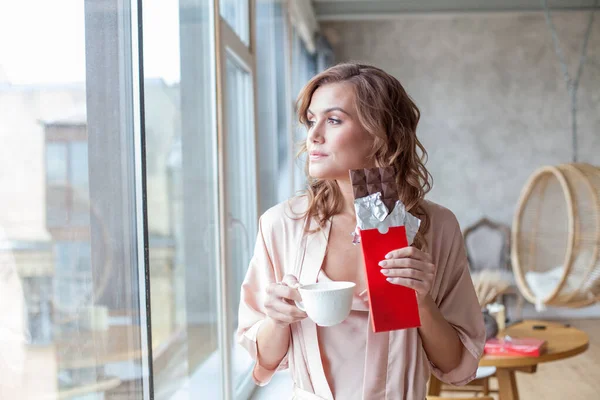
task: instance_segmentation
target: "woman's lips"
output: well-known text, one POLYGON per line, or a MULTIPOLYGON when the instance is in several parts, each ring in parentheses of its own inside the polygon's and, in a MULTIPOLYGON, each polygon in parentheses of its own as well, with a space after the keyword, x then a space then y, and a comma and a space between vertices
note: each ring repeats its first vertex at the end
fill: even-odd
POLYGON ((309 153, 309 156, 310 160, 318 160, 327 157, 327 154, 325 153, 314 151, 313 151, 309 153))

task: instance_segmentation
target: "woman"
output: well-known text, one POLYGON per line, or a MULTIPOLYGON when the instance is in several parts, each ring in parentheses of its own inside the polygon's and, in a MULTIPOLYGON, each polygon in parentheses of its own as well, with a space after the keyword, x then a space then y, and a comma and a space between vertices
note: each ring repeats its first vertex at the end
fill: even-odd
POLYGON ((301 92, 298 102, 299 119, 308 129, 306 142, 301 151, 307 155, 308 188, 306 193, 270 209, 261 217, 255 251, 241 290, 238 339, 256 361, 252 376, 259 385, 267 384, 276 370, 290 367, 294 386, 294 399, 381 399, 424 400, 426 395, 426 384, 431 371, 443 382, 461 385, 473 379, 484 344, 485 332, 482 316, 471 280, 461 232, 455 216, 448 210, 423 198, 430 188, 430 176, 423 163, 426 153, 415 134, 420 112, 396 79, 378 68, 356 64, 340 64, 314 77, 301 92), (374 334, 370 325, 361 247, 353 245, 351 236, 356 224, 349 170, 376 166, 395 166, 400 198, 410 212, 421 219, 421 225, 412 247, 391 251, 379 265, 391 283, 416 289, 422 327, 374 334), (327 280, 356 282, 356 289, 351 314, 343 323, 333 327, 317 327, 293 302, 301 299, 296 285, 327 280))

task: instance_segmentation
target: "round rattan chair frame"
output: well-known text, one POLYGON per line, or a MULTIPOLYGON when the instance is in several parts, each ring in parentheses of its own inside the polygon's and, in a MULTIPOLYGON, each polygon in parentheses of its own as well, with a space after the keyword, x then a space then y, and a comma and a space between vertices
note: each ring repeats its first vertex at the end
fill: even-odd
MULTIPOLYGON (((600 265, 598 257, 600 252, 600 168, 588 164, 578 163, 553 166, 547 166, 540 168, 533 173, 523 188, 514 218, 511 235, 512 237, 511 260, 518 288, 526 299, 532 303, 573 308, 588 306, 600 300, 600 289, 593 293, 591 289, 583 290, 589 279, 600 280, 600 265), (533 201, 543 202, 547 184, 549 179, 555 179, 561 188, 566 206, 567 238, 565 245, 565 256, 562 262, 562 276, 559 283, 547 297, 542 299, 537 298, 525 279, 525 274, 535 268, 535 260, 527 265, 522 262, 523 256, 535 254, 535 244, 532 240, 528 248, 521 240, 521 234, 523 230, 522 220, 526 209, 533 201), (573 270, 576 258, 580 249, 579 245, 582 240, 583 235, 594 244, 590 262, 585 268, 584 277, 576 290, 569 294, 562 293, 573 270), (581 222, 583 218, 593 218, 595 228, 590 232, 582 233, 581 222), (588 201, 592 215, 579 209, 577 200, 580 196, 588 196, 588 201), (541 196, 532 196, 537 185, 542 185, 541 196), (583 192, 575 192, 576 183, 584 187, 583 192)), ((528 231, 536 235, 539 224, 539 219, 547 216, 541 215, 539 205, 535 214, 535 221, 528 231)))

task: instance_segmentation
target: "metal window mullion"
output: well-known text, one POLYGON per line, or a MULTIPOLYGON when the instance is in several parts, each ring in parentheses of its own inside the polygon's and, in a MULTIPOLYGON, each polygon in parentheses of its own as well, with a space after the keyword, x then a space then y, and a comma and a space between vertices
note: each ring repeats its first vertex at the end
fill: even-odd
MULTIPOLYGON (((133 17, 131 12, 132 4, 118 0, 85 0, 86 82, 89 185, 90 198, 97 217, 90 220, 90 230, 92 282, 96 285, 105 280, 111 281, 110 292, 101 292, 94 301, 104 304, 112 310, 136 310, 143 314, 148 293, 139 281, 140 268, 145 271, 146 263, 139 260, 145 247, 139 233, 145 230, 144 220, 140 225, 140 193, 139 186, 143 175, 140 170, 140 134, 139 124, 136 133, 135 120, 140 118, 140 103, 139 80, 134 79, 133 73, 139 78, 138 44, 132 44, 132 17, 136 18, 134 25, 139 30, 137 4, 133 17), (144 293, 138 293, 143 287, 144 293)), ((120 339, 129 351, 139 351, 151 361, 151 347, 145 347, 140 333, 129 330, 120 339)), ((140 382, 132 381, 131 390, 144 393, 147 398, 152 396, 149 379, 151 373, 145 372, 140 382)), ((133 325, 141 322, 133 315, 133 325)), ((100 354, 104 349, 97 347, 95 353, 100 354)), ((133 41, 139 40, 136 30, 133 41)))
POLYGON ((289 143, 288 150, 290 154, 288 164, 289 168, 290 190, 290 197, 296 191, 295 172, 295 130, 293 122, 295 110, 293 100, 293 37, 291 20, 289 12, 289 5, 287 1, 282 3, 282 17, 285 23, 285 32, 286 36, 284 42, 286 45, 284 46, 285 64, 285 104, 289 106, 286 107, 286 118, 289 143))
MULTIPOLYGON (((278 121, 277 117, 278 105, 277 82, 276 60, 277 54, 274 26, 272 26, 268 33, 268 49, 265 49, 265 53, 269 53, 266 58, 271 61, 265 68, 269 68, 269 87, 267 90, 269 93, 269 109, 275 111, 268 116, 274 117, 268 123, 270 127, 269 131, 273 134, 268 136, 272 139, 271 150, 269 153, 270 160, 270 166, 275 173, 274 175, 275 179, 271 184, 271 189, 274 197, 279 202, 279 185, 281 176, 279 172, 279 142, 278 121)), ((269 5, 269 13, 268 20, 272 21, 274 25, 275 21, 275 14, 274 5, 269 5)), ((256 180, 260 183, 260 174, 256 180)), ((259 216, 262 209, 262 203, 259 212, 259 216)), ((256 143, 260 143, 257 137, 256 143)), ((259 150, 257 146, 257 158, 259 150)), ((258 100, 255 102, 258 107, 258 100)), ((256 95, 258 98, 258 89, 256 95)), ((263 142, 263 146, 267 145, 263 142)))
POLYGON ((222 381, 222 399, 227 400, 232 400, 232 375, 230 362, 231 358, 230 339, 227 335, 228 329, 228 306, 229 302, 228 289, 228 267, 229 261, 227 255, 228 244, 227 215, 228 208, 225 183, 227 175, 226 139, 227 131, 226 126, 225 107, 227 99, 225 90, 226 84, 226 52, 223 40, 223 30, 229 27, 223 21, 220 15, 220 0, 213 0, 213 14, 215 54, 217 121, 217 148, 218 180, 219 250, 219 257, 216 274, 217 278, 217 315, 218 337, 222 381))
POLYGON ((151 310, 149 248, 147 217, 147 197, 146 176, 144 102, 143 41, 142 0, 130 0, 131 54, 132 115, 134 148, 134 161, 135 209, 137 246, 138 278, 140 313, 140 338, 141 348, 147 350, 141 358, 142 366, 142 371, 147 372, 147 376, 143 376, 142 381, 143 399, 149 399, 154 398, 153 375, 151 310))
POLYGON ((255 212, 257 216, 260 215, 261 208, 260 187, 260 169, 258 163, 259 158, 258 149, 259 138, 258 131, 258 81, 256 51, 256 9, 255 0, 247 0, 248 14, 248 18, 249 42, 248 51, 251 63, 251 67, 250 74, 251 78, 249 98, 251 101, 252 109, 249 117, 252 118, 252 132, 254 160, 253 159, 255 168, 254 173, 255 177, 254 181, 254 185, 256 193, 255 212))

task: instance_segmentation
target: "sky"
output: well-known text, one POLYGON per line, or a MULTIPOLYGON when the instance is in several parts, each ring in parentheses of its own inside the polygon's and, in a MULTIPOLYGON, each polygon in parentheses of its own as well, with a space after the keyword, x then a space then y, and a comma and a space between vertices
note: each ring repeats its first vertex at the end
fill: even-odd
MULTIPOLYGON (((84 0, 0 0, 0 80, 5 79, 12 84, 52 84, 85 82, 85 29, 84 0)), ((147 78, 161 78, 170 83, 177 82, 179 78, 179 55, 178 0, 144 0, 144 67, 147 78)))

